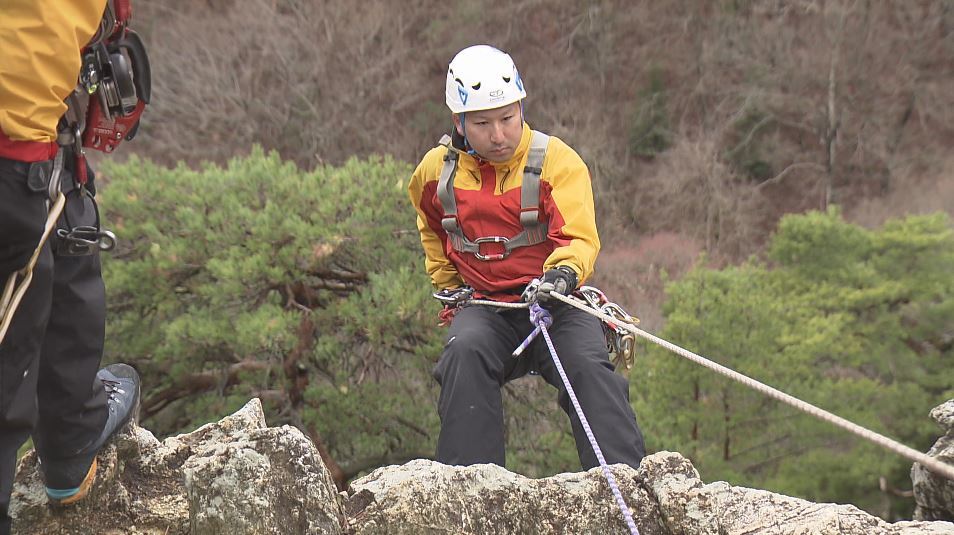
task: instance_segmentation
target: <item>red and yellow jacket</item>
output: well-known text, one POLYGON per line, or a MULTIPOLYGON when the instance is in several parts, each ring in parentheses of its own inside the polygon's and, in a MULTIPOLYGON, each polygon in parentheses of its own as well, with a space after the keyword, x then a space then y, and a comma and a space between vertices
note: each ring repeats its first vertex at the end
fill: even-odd
MULTIPOLYGON (((447 148, 442 146, 433 148, 425 155, 412 176, 408 189, 411 200, 417 212, 417 224, 426 257, 425 267, 437 289, 453 288, 467 283, 484 296, 503 301, 517 301, 522 290, 531 280, 557 265, 566 265, 575 271, 581 284, 591 276, 600 247, 590 177, 586 165, 575 151, 560 139, 551 136, 542 169, 540 184, 540 215, 549 221, 548 239, 536 245, 516 248, 503 260, 481 261, 472 254, 454 251, 441 223, 444 213, 436 191, 447 148)), ((508 162, 493 163, 461 153, 453 184, 461 230, 470 240, 490 236, 513 237, 524 229, 519 220, 523 171, 527 158, 532 129, 524 122, 521 142, 508 162)), ((488 242, 485 254, 502 253, 502 246, 488 242)))
POLYGON ((56 125, 68 106, 63 102, 76 86, 81 63, 80 52, 95 34, 106 8, 106 0, 4 0, 0 19, 0 120, 0 157, 25 161, 39 161, 52 158, 56 151, 56 125))

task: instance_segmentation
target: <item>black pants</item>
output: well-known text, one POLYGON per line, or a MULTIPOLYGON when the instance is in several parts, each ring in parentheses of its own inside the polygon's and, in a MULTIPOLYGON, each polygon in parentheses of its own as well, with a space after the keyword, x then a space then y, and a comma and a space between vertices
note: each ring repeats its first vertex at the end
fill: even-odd
MULTIPOLYGON (((19 306, 4 340, 0 345, 0 535, 10 532, 10 520, 7 516, 17 451, 31 434, 40 459, 68 460, 99 436, 108 417, 104 389, 94 380, 102 358, 105 324, 105 293, 98 254, 87 256, 61 256, 54 253, 56 237, 50 237, 33 272, 33 281, 19 306)), ((46 218, 45 201, 47 193, 27 186, 29 165, 0 158, 0 265, 4 270, 0 275, 5 284, 11 270, 23 266, 35 247, 46 218), (23 236, 35 236, 30 244, 23 236)), ((92 200, 76 194, 69 168, 63 170, 64 191, 70 191, 66 208, 72 226, 95 224, 92 200)))
MULTIPOLYGON (((518 359, 510 355, 533 329, 526 309, 498 309, 482 306, 463 308, 453 320, 441 358, 434 370, 434 376, 441 386, 439 409, 441 428, 437 449, 437 461, 452 465, 466 465, 484 463, 505 464, 504 429, 501 388, 507 381, 520 377, 534 370, 559 391, 558 400, 560 406, 569 416, 580 460, 584 470, 599 465, 541 333, 518 359)), ((600 320, 577 309, 558 303, 550 308, 554 321, 549 331, 560 360, 604 457, 609 464, 622 463, 636 468, 645 454, 643 438, 629 400, 627 380, 615 372, 609 361, 600 320)))

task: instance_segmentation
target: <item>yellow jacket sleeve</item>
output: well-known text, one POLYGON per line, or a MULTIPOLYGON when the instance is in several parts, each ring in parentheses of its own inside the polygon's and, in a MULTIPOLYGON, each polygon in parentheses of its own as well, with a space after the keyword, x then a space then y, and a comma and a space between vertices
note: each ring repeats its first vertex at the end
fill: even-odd
POLYGON ((76 86, 81 63, 80 52, 96 32, 104 12, 107 0, 4 0, 0 12, 0 111, 0 129, 10 140, 48 142, 55 141, 57 122, 67 109, 64 100, 76 86))
POLYGON ((417 225, 425 255, 425 268, 431 279, 432 283, 437 289, 456 288, 464 284, 456 268, 445 254, 442 237, 444 231, 441 225, 441 215, 428 200, 435 194, 437 184, 443 164, 443 153, 446 149, 438 146, 427 153, 412 175, 408 188, 409 197, 417 213, 417 225))
POLYGON ((601 246, 596 223, 594 201, 590 175, 586 165, 577 153, 563 141, 555 137, 551 137, 543 167, 542 180, 550 186, 549 202, 544 197, 544 208, 550 221, 549 236, 557 245, 544 263, 544 272, 562 264, 571 267, 578 274, 580 284, 590 278, 601 246))

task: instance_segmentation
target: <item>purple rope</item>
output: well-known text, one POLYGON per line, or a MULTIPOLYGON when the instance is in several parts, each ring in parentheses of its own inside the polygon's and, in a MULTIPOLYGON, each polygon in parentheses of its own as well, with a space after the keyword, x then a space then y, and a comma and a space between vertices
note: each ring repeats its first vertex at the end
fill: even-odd
POLYGON ((632 535, 639 535, 637 527, 618 487, 615 479, 606 462, 563 367, 547 330, 548 326, 552 324, 552 318, 546 310, 538 304, 534 303, 530 308, 531 322, 537 326, 535 330, 521 346, 528 345, 530 340, 535 337, 538 331, 543 334, 552 359, 559 373, 589 441, 599 462, 603 473, 608 482, 617 504, 622 513, 632 535))
POLYGON ((540 327, 536 327, 528 336, 512 353, 512 357, 519 357, 522 353, 530 344, 535 337, 541 332, 540 327))

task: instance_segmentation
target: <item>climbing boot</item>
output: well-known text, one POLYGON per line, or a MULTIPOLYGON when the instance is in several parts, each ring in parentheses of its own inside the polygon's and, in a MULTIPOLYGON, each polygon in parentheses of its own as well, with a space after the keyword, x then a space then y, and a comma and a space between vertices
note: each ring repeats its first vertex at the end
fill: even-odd
POLYGON ((124 364, 112 364, 98 371, 97 376, 106 391, 108 414, 106 423, 99 437, 71 458, 62 460, 41 461, 40 466, 46 486, 46 491, 50 502, 55 505, 65 506, 73 504, 83 499, 89 492, 95 482, 97 466, 96 455, 108 441, 131 421, 135 421, 138 417, 140 390, 140 380, 137 372, 131 366, 124 364))

